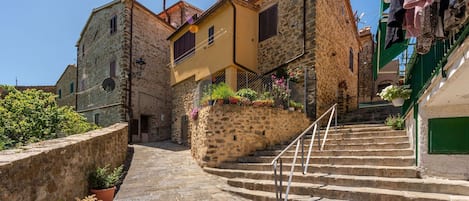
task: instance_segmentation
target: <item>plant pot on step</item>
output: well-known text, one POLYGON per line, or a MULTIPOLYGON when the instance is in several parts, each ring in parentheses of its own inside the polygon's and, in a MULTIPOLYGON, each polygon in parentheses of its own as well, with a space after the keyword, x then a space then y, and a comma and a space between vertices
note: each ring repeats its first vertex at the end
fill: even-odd
POLYGON ((404 103, 404 99, 402 98, 396 98, 392 100, 392 102, 393 106, 397 107, 401 107, 404 103))
POLYGON ((90 191, 91 193, 96 195, 96 197, 98 200, 107 201, 111 201, 113 200, 116 188, 115 186, 110 188, 104 189, 90 189, 90 191))

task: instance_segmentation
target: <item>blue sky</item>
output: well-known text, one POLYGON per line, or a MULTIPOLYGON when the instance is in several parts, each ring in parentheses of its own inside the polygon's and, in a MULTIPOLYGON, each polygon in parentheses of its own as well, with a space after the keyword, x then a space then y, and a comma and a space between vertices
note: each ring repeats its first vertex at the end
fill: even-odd
MULTIPOLYGON (((2 27, 0 34, 0 84, 14 85, 17 77, 19 85, 54 85, 67 65, 76 63, 76 51, 75 44, 84 25, 90 14, 92 9, 111 1, 112 0, 49 0, 45 1, 27 0, 2 1, 2 10, 0 13, 0 23, 2 27)), ((353 9, 360 13, 364 12, 365 14, 358 28, 360 28, 366 25, 374 27, 378 20, 379 0, 351 0, 353 9)), ((138 0, 144 5, 156 13, 162 11, 162 0, 138 0)), ((185 0, 188 2, 205 10, 217 0, 185 0)), ((167 0, 167 6, 171 5, 178 0, 167 0)))

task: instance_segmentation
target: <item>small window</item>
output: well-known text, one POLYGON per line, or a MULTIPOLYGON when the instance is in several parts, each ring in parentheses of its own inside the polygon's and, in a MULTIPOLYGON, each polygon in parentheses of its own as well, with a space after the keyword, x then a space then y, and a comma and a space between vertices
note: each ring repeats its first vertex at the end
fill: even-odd
POLYGON ((259 40, 260 42, 265 40, 277 34, 278 9, 278 5, 277 4, 263 11, 259 14, 259 40))
POLYGON ((110 23, 110 32, 111 36, 113 34, 117 31, 117 16, 115 15, 111 18, 110 23))
POLYGON ((112 78, 116 77, 116 61, 114 60, 110 62, 110 72, 109 70, 110 74, 111 79, 112 78))
POLYGON ((62 92, 60 88, 58 91, 58 98, 61 99, 62 97, 62 92))
POLYGON ((354 53, 352 48, 350 48, 349 57, 349 68, 353 73, 354 63, 354 55, 353 55, 354 53))
POLYGON ((185 34, 175 41, 173 45, 173 49, 174 59, 176 63, 180 61, 189 55, 195 52, 195 34, 190 32, 186 32, 185 34))
POLYGON ((74 84, 72 81, 70 84, 70 93, 72 94, 74 91, 74 84))
POLYGON ((94 115, 94 123, 97 125, 99 125, 99 113, 95 114, 94 115))
POLYGON ((208 30, 208 45, 209 45, 213 44, 214 40, 214 26, 211 26, 208 30))
POLYGON ((82 44, 82 55, 84 58, 85 54, 85 44, 82 44))

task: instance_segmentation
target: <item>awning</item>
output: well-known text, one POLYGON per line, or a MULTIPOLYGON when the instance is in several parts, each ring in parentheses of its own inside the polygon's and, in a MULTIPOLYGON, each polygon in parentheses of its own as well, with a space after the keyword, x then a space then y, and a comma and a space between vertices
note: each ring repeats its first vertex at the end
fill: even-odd
POLYGON ((400 43, 395 43, 390 47, 384 50, 386 37, 387 21, 387 16, 382 12, 389 7, 389 3, 382 2, 381 9, 381 19, 378 25, 377 34, 376 33, 377 47, 374 52, 373 59, 373 77, 376 81, 379 70, 394 59, 405 50, 407 49, 409 40, 407 39, 400 43))

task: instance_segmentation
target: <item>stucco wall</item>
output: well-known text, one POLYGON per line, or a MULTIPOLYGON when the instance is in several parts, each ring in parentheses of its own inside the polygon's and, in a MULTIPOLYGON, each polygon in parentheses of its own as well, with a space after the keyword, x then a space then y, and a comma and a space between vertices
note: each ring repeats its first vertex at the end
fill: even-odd
MULTIPOLYGON (((469 105, 446 105, 448 106, 420 107, 419 111, 418 121, 419 125, 419 165, 422 169, 424 175, 429 176, 443 177, 457 179, 462 179, 466 180, 469 179, 469 155, 433 154, 428 154, 428 119, 434 118, 453 117, 464 117, 469 115, 469 105)), ((452 132, 449 129, 448 132, 452 132)))
POLYGON ((240 157, 276 144, 287 141, 299 135, 309 124, 309 120, 304 114, 297 111, 289 111, 277 108, 230 105, 218 105, 205 107, 201 109, 197 120, 190 119, 194 124, 191 141, 191 150, 193 158, 202 166, 206 166, 215 167, 226 161, 233 161, 240 157))
POLYGON ((124 162, 127 151, 127 124, 116 124, 109 127, 86 133, 37 143, 29 145, 20 149, 0 151, 0 196, 0 200, 31 201, 68 200, 72 200, 76 197, 83 197, 88 194, 88 174, 97 167, 101 167, 108 164, 112 167, 116 167, 120 165, 124 162))

